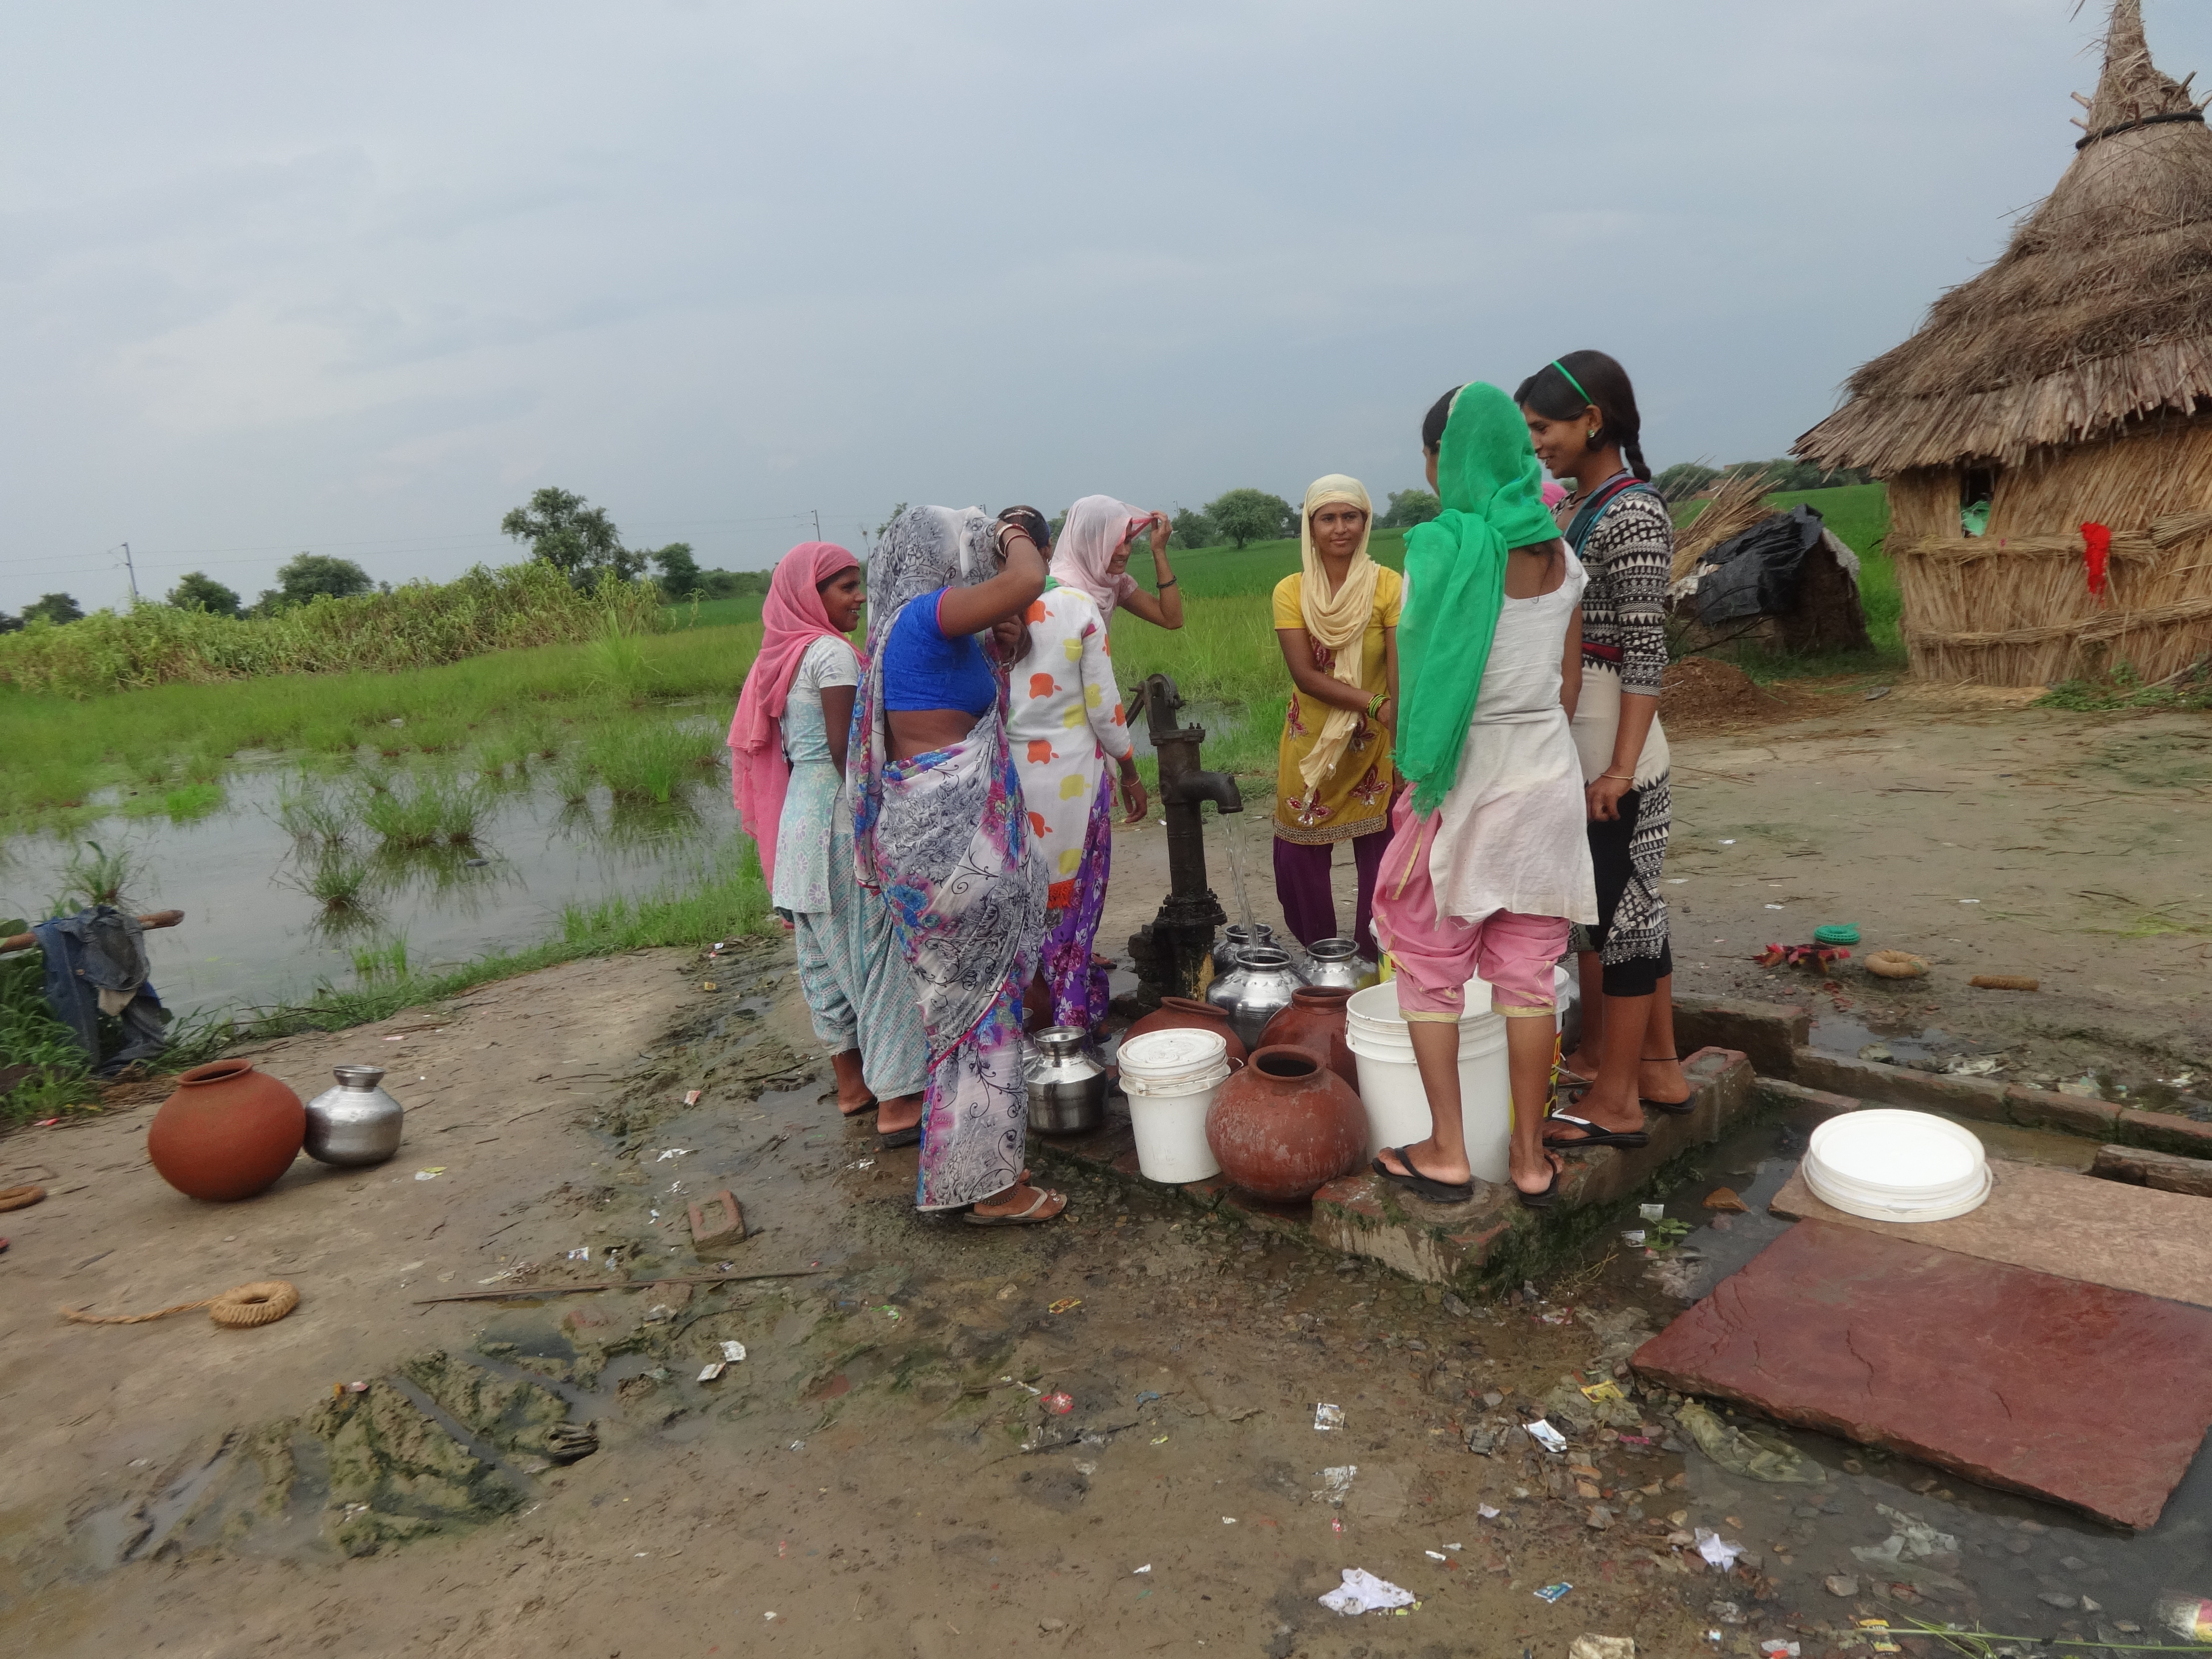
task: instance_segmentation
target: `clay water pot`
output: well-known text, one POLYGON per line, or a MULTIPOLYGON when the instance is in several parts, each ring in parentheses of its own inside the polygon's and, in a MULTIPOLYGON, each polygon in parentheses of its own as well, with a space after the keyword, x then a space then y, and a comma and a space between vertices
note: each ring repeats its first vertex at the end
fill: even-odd
POLYGON ((1357 1092, 1358 1083, 1356 1061, 1346 1040, 1347 1006, 1353 990, 1338 986, 1300 987, 1292 993, 1291 1005, 1273 1017, 1261 1036, 1261 1047, 1288 1046, 1304 1048, 1321 1060, 1357 1092))
POLYGON ((1300 1047, 1262 1047, 1219 1086, 1206 1119, 1206 1139, 1226 1178, 1240 1188, 1268 1201, 1288 1203, 1309 1199, 1319 1186, 1358 1170, 1364 1161, 1367 1126, 1364 1109, 1357 1092, 1312 1054, 1300 1047))
POLYGON ((177 1091, 161 1105, 147 1133, 147 1153, 164 1181, 187 1195, 209 1201, 230 1201, 259 1194, 282 1176, 301 1150, 307 1121, 300 1097, 278 1079, 258 1072, 249 1061, 231 1059, 201 1066, 181 1073, 177 1091))
POLYGON ((1133 1023, 1124 1034, 1124 1039, 1160 1030, 1185 1029, 1211 1031, 1224 1037, 1227 1058, 1234 1063, 1245 1060, 1249 1049, 1223 1011, 1205 1001, 1181 997, 1164 997, 1158 1008, 1133 1023))

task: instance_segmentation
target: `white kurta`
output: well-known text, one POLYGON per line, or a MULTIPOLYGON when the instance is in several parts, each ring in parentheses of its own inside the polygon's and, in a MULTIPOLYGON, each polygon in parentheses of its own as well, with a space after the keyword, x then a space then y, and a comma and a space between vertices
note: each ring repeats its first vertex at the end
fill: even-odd
POLYGON ((1581 563, 1569 557, 1564 581, 1548 595, 1504 602, 1454 785, 1438 809, 1429 865, 1440 915, 1474 921, 1499 911, 1593 922, 1597 913, 1581 769, 1561 696, 1564 644, 1586 582, 1581 563))

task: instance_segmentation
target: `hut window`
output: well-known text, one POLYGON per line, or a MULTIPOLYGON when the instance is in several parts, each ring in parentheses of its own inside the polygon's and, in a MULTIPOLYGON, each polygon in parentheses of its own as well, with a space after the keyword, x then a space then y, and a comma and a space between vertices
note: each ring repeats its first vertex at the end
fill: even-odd
POLYGON ((1986 532, 1998 471, 1995 467, 1969 467, 1961 472, 1960 506, 1962 531, 1968 536, 1979 536, 1986 532))

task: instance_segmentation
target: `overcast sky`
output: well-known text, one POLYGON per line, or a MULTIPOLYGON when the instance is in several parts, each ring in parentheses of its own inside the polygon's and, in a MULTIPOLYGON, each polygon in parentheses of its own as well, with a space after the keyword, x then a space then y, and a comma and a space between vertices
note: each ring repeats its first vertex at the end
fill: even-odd
MULTIPOLYGON (((1773 456, 1828 410, 1847 372, 1906 335, 1936 294, 1985 264, 2072 156, 2069 91, 2094 86, 2102 0, 2073 17, 2071 0, 1586 0, 1572 8, 1468 0, 1412 3, 694 3, 33 5, 0 9, 0 608, 60 588, 92 606, 125 596, 118 544, 131 542, 149 595, 198 567, 252 598, 293 551, 338 553, 394 581, 515 557, 496 523, 535 487, 556 483, 608 507, 632 546, 688 539, 706 565, 763 566, 811 528, 852 544, 897 501, 1060 507, 1092 490, 1166 507, 1252 483, 1295 499, 1313 476, 1343 470, 1382 495, 1418 483, 1418 419, 1437 393, 1468 377, 1513 383, 1565 349, 1612 350, 1636 377, 1651 462, 1773 456)), ((2168 72, 2212 71, 2212 7, 2146 0, 2153 50, 2168 72)))

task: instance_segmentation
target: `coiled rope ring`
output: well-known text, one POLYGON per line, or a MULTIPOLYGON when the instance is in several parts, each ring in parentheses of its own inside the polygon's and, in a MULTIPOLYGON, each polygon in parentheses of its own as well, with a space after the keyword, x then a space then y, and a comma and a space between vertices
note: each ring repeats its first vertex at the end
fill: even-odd
POLYGON ((35 1185, 25 1185, 0 1189, 0 1212, 7 1212, 28 1206, 43 1200, 46 1195, 45 1188, 35 1185))
POLYGON ((178 1313, 205 1309, 215 1323, 229 1328, 248 1328, 270 1324, 284 1317, 299 1305, 300 1296, 295 1287, 287 1281, 273 1280, 242 1285, 214 1297, 175 1305, 152 1312, 132 1316, 97 1316, 66 1308, 59 1310, 64 1318, 72 1322, 109 1325, 147 1322, 178 1313))

